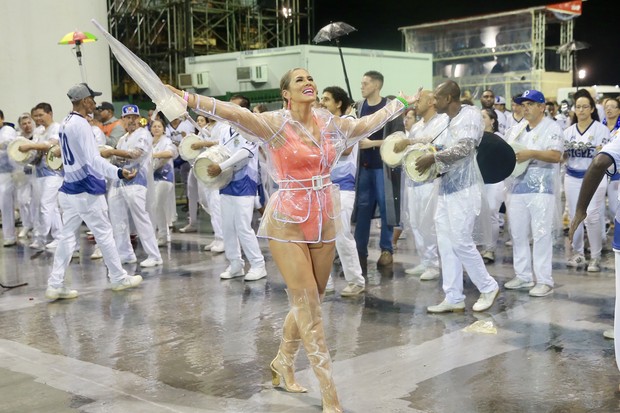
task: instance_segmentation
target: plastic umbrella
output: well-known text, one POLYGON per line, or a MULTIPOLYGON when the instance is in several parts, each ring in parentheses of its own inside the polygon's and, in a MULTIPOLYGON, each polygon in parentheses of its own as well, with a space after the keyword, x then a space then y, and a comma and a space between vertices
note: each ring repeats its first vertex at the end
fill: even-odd
POLYGON ((346 85, 350 97, 352 98, 352 95, 348 77, 344 60, 340 45, 339 38, 357 30, 352 26, 343 22, 332 22, 319 30, 313 40, 316 43, 327 41, 335 41, 338 48, 343 68, 346 85))
POLYGON ((74 31, 75 32, 70 32, 63 36, 58 43, 62 45, 73 44, 75 45, 76 55, 80 69, 81 77, 83 82, 86 83, 87 81, 86 76, 85 69, 82 63, 82 58, 81 45, 84 43, 93 42, 97 40, 96 36, 88 32, 74 31))
POLYGON ((147 64, 140 59, 125 46, 104 29, 94 18, 91 22, 100 30, 104 37, 108 42, 111 49, 118 62, 126 71, 129 75, 152 100, 157 106, 157 110, 162 112, 168 119, 172 120, 187 114, 187 103, 163 84, 160 79, 147 64))

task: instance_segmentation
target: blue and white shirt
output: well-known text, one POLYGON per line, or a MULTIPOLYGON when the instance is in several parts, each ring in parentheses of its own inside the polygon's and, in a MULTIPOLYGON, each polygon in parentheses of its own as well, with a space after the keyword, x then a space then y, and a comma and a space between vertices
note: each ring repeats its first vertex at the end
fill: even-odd
POLYGON ((257 157, 258 148, 257 144, 249 141, 242 137, 236 130, 225 123, 221 122, 217 122, 214 126, 211 132, 211 136, 218 139, 220 145, 226 147, 232 155, 239 151, 247 151, 247 157, 233 165, 233 176, 231 182, 226 186, 220 190, 220 194, 234 196, 256 196, 259 179, 258 155, 257 157))
POLYGON ((102 195, 106 193, 106 178, 118 180, 118 168, 112 165, 106 160, 102 158, 97 147, 92 127, 80 113, 72 112, 65 119, 59 129, 59 136, 64 173, 64 181, 59 191, 69 194, 87 193, 94 195, 102 195))
POLYGON ((568 157, 566 164, 566 174, 569 176, 582 179, 584 176, 594 157, 598 152, 597 148, 600 148, 605 145, 610 141, 610 135, 607 127, 597 121, 593 121, 587 129, 583 132, 578 129, 578 124, 573 124, 564 131, 564 151, 568 157))
POLYGON ((7 148, 10 143, 15 139, 17 135, 15 130, 9 125, 5 125, 0 128, 0 173, 10 173, 14 171, 14 166, 11 162, 8 155, 7 148))
POLYGON ((118 181, 114 184, 117 186, 138 185, 147 186, 148 176, 152 153, 152 137, 150 133, 146 128, 140 127, 130 134, 126 134, 120 138, 117 144, 116 149, 127 151, 138 156, 134 159, 117 157, 117 166, 130 170, 134 169, 138 170, 136 177, 128 181, 118 181))
MULTIPOLYGON (((527 126, 516 125, 510 129, 506 137, 507 142, 511 143, 515 142, 524 145, 529 149, 542 151, 549 150, 554 150, 559 152, 563 152, 563 131, 555 121, 548 117, 544 117, 542 120, 535 128, 531 129, 527 126)), ((533 159, 530 162, 525 172, 514 179, 508 191, 515 194, 536 193, 554 194, 556 181, 559 176, 559 163, 551 163, 533 159)))
MULTIPOLYGON (((162 136, 157 143, 153 145, 153 153, 169 151, 172 153, 172 157, 167 160, 163 166, 158 169, 154 169, 153 171, 154 181, 164 181, 174 183, 174 168, 173 159, 177 157, 178 153, 177 147, 173 143, 171 139, 166 136, 162 136)), ((154 158, 154 164, 156 161, 154 158)))
MULTIPOLYGON (((57 144, 59 141, 59 135, 60 123, 54 122, 48 126, 48 127, 41 131, 37 129, 33 138, 33 143, 46 143, 57 144)), ((35 166, 37 178, 51 176, 63 176, 63 169, 55 171, 47 167, 45 156, 41 156, 35 166)))
MULTIPOLYGON (((341 155, 331 172, 331 179, 334 184, 339 184, 340 190, 349 191, 355 191, 355 180, 357 169, 357 163, 359 148, 357 142, 349 155, 341 155)), ((350 115, 344 115, 343 118, 349 117, 354 118, 350 115)))

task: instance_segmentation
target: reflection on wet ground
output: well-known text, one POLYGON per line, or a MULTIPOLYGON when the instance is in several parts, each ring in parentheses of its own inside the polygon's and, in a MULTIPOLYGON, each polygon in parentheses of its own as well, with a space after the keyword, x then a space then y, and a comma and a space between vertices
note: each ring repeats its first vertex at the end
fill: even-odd
MULTIPOLYGON (((312 390, 307 394, 291 394, 272 389, 268 365, 277 350, 282 322, 288 307, 284 285, 263 242, 269 273, 267 279, 249 283, 238 279, 222 281, 217 276, 228 266, 224 257, 201 250, 211 237, 205 227, 202 234, 174 234, 172 244, 163 250, 165 266, 147 271, 128 264, 127 271, 141 272, 145 280, 139 288, 115 294, 107 289, 104 263, 88 259, 94 246, 82 238, 81 260, 72 262, 68 275, 81 296, 74 300, 48 303, 43 296, 53 257, 51 252, 35 252, 22 245, 0 250, 1 284, 29 283, 26 287, 0 291, 0 388, 4 389, 0 412, 320 412, 319 390, 302 350, 297 362, 298 380, 312 390)), ((361 297, 343 298, 337 293, 326 297, 323 308, 328 341, 334 362, 334 375, 346 412, 378 412, 620 412, 617 390, 620 378, 613 353, 613 341, 604 339, 601 333, 612 325, 614 297, 613 252, 604 254, 604 272, 594 274, 565 268, 563 247, 556 248, 554 265, 555 293, 547 298, 530 298, 526 292, 504 291, 490 311, 476 315, 470 310, 478 295, 470 282, 466 281, 467 309, 464 314, 428 315, 425 307, 442 301, 441 280, 423 282, 403 271, 419 262, 408 238, 400 241, 393 268, 379 272, 373 268, 378 255, 377 234, 372 234, 367 293, 361 297)), ((502 285, 513 276, 510 249, 502 245, 490 270, 502 285)), ((344 278, 337 278, 337 291, 346 285, 344 278)))

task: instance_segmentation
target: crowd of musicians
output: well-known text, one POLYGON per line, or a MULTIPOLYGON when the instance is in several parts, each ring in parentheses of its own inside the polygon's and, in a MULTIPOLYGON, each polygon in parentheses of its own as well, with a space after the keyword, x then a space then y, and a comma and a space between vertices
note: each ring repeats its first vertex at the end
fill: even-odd
MULTIPOLYGON (((450 144, 445 138, 455 121, 432 91, 423 91, 417 104, 408 108, 404 114, 343 153, 330 179, 341 187, 342 228, 336 243, 340 262, 347 281, 342 296, 364 293, 371 221, 380 228, 378 267, 389 267, 403 228, 412 234, 420 264, 405 271, 428 281, 443 276, 446 300, 428 311, 439 312, 462 310, 462 267, 492 303, 499 288, 484 266, 494 262, 501 229, 509 231, 516 277, 504 287, 529 290, 531 296, 546 296, 552 292, 551 259, 553 242, 574 213, 583 176, 594 156, 618 135, 620 108, 617 98, 598 101, 585 89, 574 94, 573 101, 559 105, 535 89, 507 100, 487 89, 480 97, 480 108, 467 96, 460 95, 456 117, 466 117, 466 128, 479 121, 475 134, 493 133, 513 145, 518 164, 511 176, 500 182, 483 184, 483 203, 470 204, 476 195, 462 192, 465 180, 475 181, 476 170, 467 169, 465 162, 442 165, 437 154, 450 144), (476 211, 474 222, 449 211, 465 208, 476 211), (420 158, 434 157, 433 165, 420 173, 420 158), (475 250, 458 236, 469 232, 475 245, 475 250), (447 179, 460 167, 457 180, 447 179)), ((250 282, 268 275, 252 223, 253 215, 260 214, 278 185, 264 172, 268 167, 263 150, 226 123, 201 116, 168 120, 152 110, 146 113, 133 104, 117 108, 105 101, 86 117, 101 157, 121 168, 138 171, 134 179, 116 182, 108 180, 106 194, 114 241, 122 264, 138 262, 132 239, 137 236, 143 249, 141 267, 151 267, 163 264, 159 248, 173 241, 172 232, 191 233, 199 232, 198 212, 201 207, 209 216, 213 235, 203 250, 226 254, 230 266, 220 275, 223 279, 241 277, 250 282), (181 196, 187 203, 187 223, 177 219, 177 202, 181 196), (247 272, 243 255, 250 262, 247 272)), ((4 248, 20 243, 34 250, 57 249, 63 223, 58 197, 63 180, 61 127, 48 103, 40 103, 11 123, 0 114, 0 192, 4 248)), ((592 272, 601 271, 601 256, 617 206, 619 173, 602 181, 592 201, 584 226, 577 231, 565 264, 592 272), (589 245, 589 259, 586 255, 585 238, 589 245)), ((336 116, 360 118, 375 112, 391 100, 380 95, 384 80, 380 72, 368 71, 361 80, 362 101, 354 102, 337 86, 325 88, 316 103, 336 116)), ((230 102, 259 113, 268 109, 264 104, 253 106, 243 95, 234 95, 230 102)), ((102 250, 97 247, 90 258, 103 258, 102 250)), ((79 256, 79 241, 72 254, 79 256)), ((331 277, 326 290, 334 289, 331 277)))

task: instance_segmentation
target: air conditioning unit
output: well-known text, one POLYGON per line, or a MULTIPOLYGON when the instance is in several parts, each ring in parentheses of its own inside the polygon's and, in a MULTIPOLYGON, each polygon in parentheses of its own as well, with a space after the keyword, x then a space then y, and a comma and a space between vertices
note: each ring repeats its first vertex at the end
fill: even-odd
POLYGON ((255 83, 266 83, 268 80, 268 65, 265 64, 261 65, 257 65, 249 66, 237 67, 237 80, 241 82, 245 82, 249 81, 255 83))
POLYGON ((197 88, 204 89, 209 88, 209 72, 201 72, 199 73, 182 73, 178 75, 178 84, 180 88, 197 88))

